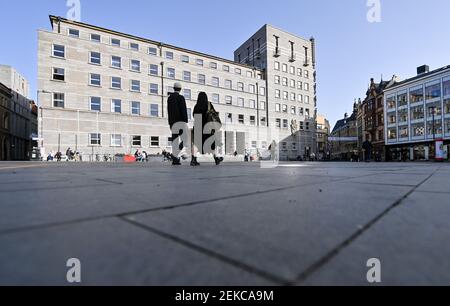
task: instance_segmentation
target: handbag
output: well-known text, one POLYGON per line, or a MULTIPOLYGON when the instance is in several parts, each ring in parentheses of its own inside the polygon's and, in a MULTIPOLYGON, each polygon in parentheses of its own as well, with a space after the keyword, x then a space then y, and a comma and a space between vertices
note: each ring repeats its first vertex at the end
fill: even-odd
POLYGON ((206 116, 207 122, 213 122, 217 123, 221 125, 222 123, 219 114, 215 109, 211 103, 209 101, 208 103, 208 110, 206 116))

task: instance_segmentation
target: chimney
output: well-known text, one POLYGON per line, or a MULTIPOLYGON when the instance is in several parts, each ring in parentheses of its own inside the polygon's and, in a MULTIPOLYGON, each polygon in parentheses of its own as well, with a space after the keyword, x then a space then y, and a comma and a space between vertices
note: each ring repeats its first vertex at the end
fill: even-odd
POLYGON ((417 68, 417 75, 421 75, 429 72, 430 70, 429 66, 428 65, 424 65, 417 68))
POLYGON ((346 112, 344 115, 344 119, 347 119, 348 118, 348 114, 346 112))

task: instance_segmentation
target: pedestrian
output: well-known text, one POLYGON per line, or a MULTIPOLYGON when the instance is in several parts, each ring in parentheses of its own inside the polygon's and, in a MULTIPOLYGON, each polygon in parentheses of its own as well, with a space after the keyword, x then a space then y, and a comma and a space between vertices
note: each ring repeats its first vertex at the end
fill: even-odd
POLYGON ((215 135, 221 128, 221 123, 217 113, 208 98, 207 94, 204 92, 200 92, 193 112, 195 121, 194 122, 194 126, 193 135, 194 143, 193 145, 191 166, 199 166, 197 159, 197 154, 213 154, 216 165, 219 165, 224 159, 217 154, 218 147, 216 138, 212 144, 206 142, 215 135), (214 124, 214 128, 209 134, 204 132, 206 124, 214 124), (197 133, 201 133, 201 137, 195 134, 197 133))
POLYGON ((173 165, 181 165, 180 157, 183 155, 183 151, 186 144, 179 138, 183 135, 183 131, 187 131, 188 118, 185 98, 180 94, 182 87, 178 82, 174 84, 174 93, 169 93, 168 104, 168 120, 172 135, 172 145, 173 165), (181 124, 185 129, 179 129, 181 124), (176 123, 178 125, 175 127, 176 123))
MULTIPOLYGON (((145 151, 143 151, 142 154, 143 162, 148 162, 148 153, 145 151)), ((158 154, 159 156, 159 153, 158 154)))

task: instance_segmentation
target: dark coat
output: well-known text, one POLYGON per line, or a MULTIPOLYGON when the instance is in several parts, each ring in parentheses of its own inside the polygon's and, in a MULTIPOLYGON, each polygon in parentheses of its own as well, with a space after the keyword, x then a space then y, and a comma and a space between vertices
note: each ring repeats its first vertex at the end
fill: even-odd
POLYGON ((178 93, 171 93, 168 99, 168 118, 170 127, 172 128, 175 123, 180 122, 188 123, 188 119, 187 108, 185 98, 178 93))
MULTIPOLYGON (((202 115, 202 122, 197 122, 197 120, 195 120, 194 125, 194 131, 201 130, 202 132, 202 149, 200 150, 203 154, 207 153, 203 150, 204 148, 205 142, 212 136, 214 136, 216 131, 214 131, 210 134, 204 134, 203 132, 205 127, 208 122, 208 115, 207 117, 208 109, 209 104, 211 108, 214 109, 213 105, 208 102, 209 101, 204 101, 200 102, 199 100, 194 108, 194 112, 193 113, 195 119, 195 115, 202 115), (201 123, 201 127, 199 126, 201 123)), ((215 150, 216 146, 215 142, 210 149, 215 150)))

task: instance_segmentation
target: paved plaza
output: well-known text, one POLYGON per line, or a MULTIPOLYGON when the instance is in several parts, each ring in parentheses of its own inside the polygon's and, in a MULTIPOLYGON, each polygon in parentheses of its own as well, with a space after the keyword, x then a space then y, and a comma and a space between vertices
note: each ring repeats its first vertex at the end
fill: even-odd
POLYGON ((185 165, 175 169, 169 164, 148 164, 0 163, 0 285, 66 285, 67 260, 74 257, 81 261, 82 285, 367 285, 367 262, 371 257, 381 260, 382 285, 450 285, 450 164, 424 163, 285 163, 274 169, 261 169, 257 163, 227 163, 219 167, 207 163, 196 169, 185 165))

